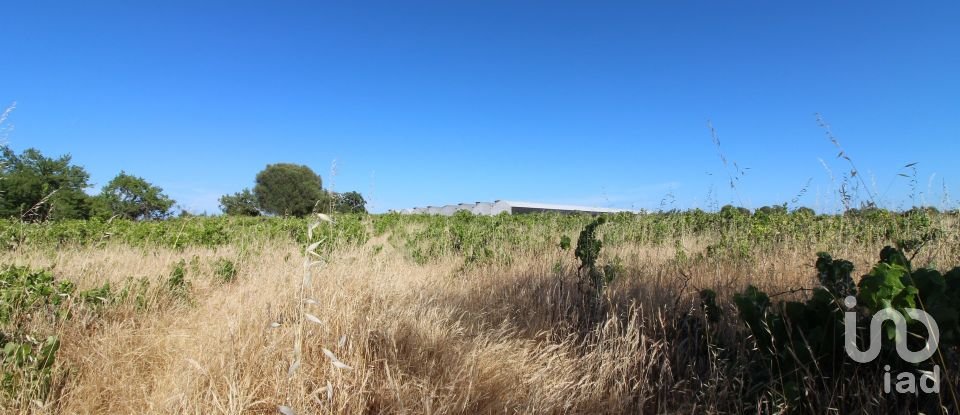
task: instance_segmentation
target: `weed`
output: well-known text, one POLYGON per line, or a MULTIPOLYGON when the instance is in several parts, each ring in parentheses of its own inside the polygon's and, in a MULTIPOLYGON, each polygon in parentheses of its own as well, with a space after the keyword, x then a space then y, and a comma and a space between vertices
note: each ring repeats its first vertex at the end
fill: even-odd
POLYGON ((214 273, 218 281, 224 284, 233 282, 236 278, 237 274, 236 266, 234 262, 225 258, 219 258, 214 265, 214 273))

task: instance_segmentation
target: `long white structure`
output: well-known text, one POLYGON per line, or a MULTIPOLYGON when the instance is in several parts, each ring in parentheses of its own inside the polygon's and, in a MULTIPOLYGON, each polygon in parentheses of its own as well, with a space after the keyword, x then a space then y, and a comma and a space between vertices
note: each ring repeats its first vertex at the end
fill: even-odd
POLYGON ((528 202, 498 200, 494 202, 461 203, 456 205, 418 207, 402 210, 401 213, 408 214, 425 214, 450 216, 459 211, 468 211, 477 215, 497 215, 502 213, 511 214, 546 212, 551 212, 567 214, 576 214, 583 213, 595 215, 606 213, 633 212, 629 210, 586 206, 551 204, 528 202))

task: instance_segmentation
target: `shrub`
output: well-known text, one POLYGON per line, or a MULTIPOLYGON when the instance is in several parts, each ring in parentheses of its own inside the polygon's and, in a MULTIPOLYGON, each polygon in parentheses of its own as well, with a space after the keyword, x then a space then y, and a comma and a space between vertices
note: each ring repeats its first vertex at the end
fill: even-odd
POLYGON ((5 266, 0 272, 0 322, 20 324, 25 316, 34 313, 45 310, 52 311, 58 318, 60 312, 59 305, 74 292, 74 285, 68 281, 56 281, 51 273, 47 271, 36 271, 25 267, 5 266))
POLYGON ((190 285, 186 278, 186 267, 187 265, 185 260, 182 259, 174 265, 170 273, 166 283, 168 290, 173 294, 175 298, 182 299, 186 299, 189 293, 190 285))
POLYGON ((847 260, 834 260, 829 254, 819 253, 816 268, 821 286, 813 290, 811 297, 805 302, 790 301, 774 305, 767 294, 752 286, 733 297, 740 318, 751 331, 763 369, 752 372, 752 392, 764 390, 773 382, 779 383, 784 403, 795 408, 804 404, 801 398, 814 392, 810 390, 828 385, 830 380, 851 378, 857 369, 846 357, 844 331, 844 298, 856 295, 857 303, 853 311, 858 315, 858 327, 869 327, 869 317, 883 309, 891 308, 901 313, 908 322, 908 338, 898 338, 893 326, 887 325, 882 341, 880 358, 871 363, 876 366, 907 367, 913 370, 928 370, 933 362, 906 363, 893 353, 896 342, 909 342, 911 350, 919 350, 918 339, 926 339, 924 326, 909 318, 903 309, 921 307, 931 314, 940 327, 940 349, 955 354, 960 343, 960 266, 943 275, 934 269, 913 269, 903 252, 890 246, 881 250, 880 261, 854 286, 851 276, 854 266, 847 260))
POLYGON ((237 274, 235 263, 225 258, 219 258, 214 265, 215 269, 215 274, 218 280, 222 283, 229 283, 234 281, 237 274))
POLYGON ((12 325, 14 331, 10 333, 0 332, 0 348, 2 352, 0 359, 0 388, 8 399, 26 394, 29 398, 44 401, 49 391, 52 368, 60 345, 58 336, 48 336, 44 341, 36 340, 39 336, 24 331, 27 319, 45 318, 60 319, 68 316, 68 310, 60 307, 63 303, 74 291, 74 285, 68 281, 57 281, 49 271, 36 271, 25 267, 5 266, 0 271, 0 323, 12 325))

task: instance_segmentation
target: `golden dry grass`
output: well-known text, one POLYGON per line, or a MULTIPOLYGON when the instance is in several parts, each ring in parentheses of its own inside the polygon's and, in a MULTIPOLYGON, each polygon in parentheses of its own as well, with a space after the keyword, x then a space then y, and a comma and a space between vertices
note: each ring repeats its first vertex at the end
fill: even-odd
MULTIPOLYGON (((814 251, 795 248, 746 263, 705 261, 678 270, 673 249, 623 245, 603 254, 623 258, 627 272, 609 289, 610 313, 598 325, 585 328, 577 323, 575 260, 569 251, 518 253, 513 263, 463 269, 461 259, 450 255, 422 267, 381 239, 334 252, 329 263, 314 270, 312 284, 304 289, 305 309, 323 324, 303 320, 303 356, 300 368, 288 376, 297 335, 298 290, 304 272, 302 246, 270 241, 239 251, 236 247, 169 249, 110 245, 101 248, 25 249, 3 253, 0 262, 45 268, 87 290, 109 281, 117 288, 132 284, 131 276, 151 279, 148 307, 129 299, 99 312, 76 306, 76 316, 65 324, 42 329, 58 331, 62 341, 54 383, 54 398, 47 405, 20 403, 10 408, 26 413, 275 413, 281 404, 299 413, 695 413, 740 412, 769 403, 743 403, 740 379, 730 377, 729 363, 703 341, 705 334, 737 339, 742 330, 728 324, 710 329, 695 309, 695 288, 715 288, 723 299, 750 282, 773 292, 815 285, 812 269, 814 251), (188 261, 189 300, 178 300, 163 289, 163 280, 179 259, 188 261), (216 279, 212 264, 219 257, 237 261, 239 273, 235 282, 223 284, 216 279), (322 349, 327 349, 353 370, 335 368, 322 349)), ((843 253, 861 269, 873 261, 879 247, 860 247, 843 253)), ((707 244, 692 239, 683 243, 693 252, 707 244)))

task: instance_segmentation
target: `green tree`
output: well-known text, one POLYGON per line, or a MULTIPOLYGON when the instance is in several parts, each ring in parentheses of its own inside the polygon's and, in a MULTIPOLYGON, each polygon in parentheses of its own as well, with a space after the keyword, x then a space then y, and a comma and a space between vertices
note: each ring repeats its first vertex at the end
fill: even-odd
POLYGON ((114 215, 135 220, 161 219, 170 215, 170 209, 176 203, 163 193, 162 189, 137 176, 127 174, 122 171, 104 187, 98 197, 97 204, 101 214, 105 213, 110 216, 114 215))
POLYGON ((797 207, 792 213, 795 215, 800 216, 813 217, 817 216, 816 212, 812 209, 807 207, 797 207))
POLYGON ((335 200, 335 210, 339 213, 367 213, 366 206, 366 201, 360 193, 353 191, 342 193, 334 194, 335 200))
POLYGON ((785 204, 781 205, 764 206, 756 209, 755 214, 758 214, 766 216, 782 215, 788 212, 787 208, 785 204))
POLYGON ((81 167, 71 164, 71 155, 65 155, 55 159, 43 156, 41 152, 33 148, 25 150, 19 155, 8 147, 4 146, 0 155, 0 217, 15 217, 34 220, 88 218, 90 210, 90 197, 83 191, 88 185, 89 174, 81 167))
POLYGON ((748 217, 752 214, 748 208, 734 206, 729 204, 724 206, 720 209, 720 216, 726 219, 730 219, 736 217, 748 217))
POLYGON ((325 193, 322 188, 322 179, 307 166, 287 163, 270 164, 256 176, 256 184, 253 190, 258 205, 264 212, 279 215, 304 216, 314 211, 317 202, 323 200, 325 193))
POLYGON ((860 208, 852 208, 848 209, 843 212, 843 216, 866 218, 890 217, 894 215, 894 213, 886 209, 879 207, 873 202, 862 203, 860 208))
POLYGON ((227 215, 234 216, 260 216, 260 210, 256 198, 252 192, 248 189, 245 189, 232 195, 223 195, 219 200, 220 209, 227 215))

